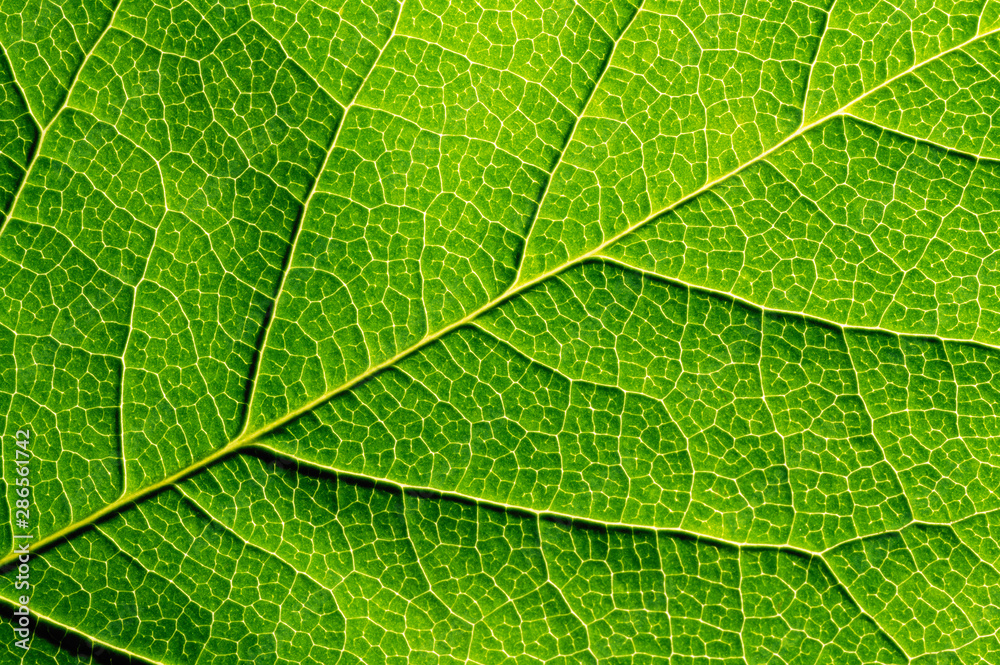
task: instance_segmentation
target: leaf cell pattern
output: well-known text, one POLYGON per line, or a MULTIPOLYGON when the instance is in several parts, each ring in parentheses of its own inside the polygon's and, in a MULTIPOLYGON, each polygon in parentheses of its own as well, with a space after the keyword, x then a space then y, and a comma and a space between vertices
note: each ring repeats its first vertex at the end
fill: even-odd
MULTIPOLYGON (((116 3, 27 0, 0 5, 0 408, 8 434, 27 425, 33 432, 33 610, 38 627, 28 653, 5 642, 4 663, 465 663, 988 664, 1000 661, 1000 41, 1000 3, 988 0, 910 2, 598 0, 476 2, 472 0, 120 0, 116 3)), ((16 558, 8 502, 0 502, 0 567, 16 558)), ((3 446, 3 492, 14 488, 13 449, 3 446)), ((13 611, 21 594, 4 574, 0 602, 13 611)))

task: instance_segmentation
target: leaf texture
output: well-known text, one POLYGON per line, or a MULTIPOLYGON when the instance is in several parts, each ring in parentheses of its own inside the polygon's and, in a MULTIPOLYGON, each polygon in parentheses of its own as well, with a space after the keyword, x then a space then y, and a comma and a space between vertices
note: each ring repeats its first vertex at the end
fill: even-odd
MULTIPOLYGON (((1000 3, 989 0, 907 2, 650 0, 478 2, 414 0, 121 0, 113 5, 27 0, 0 6, 0 413, 4 415, 3 490, 14 497, 14 430, 32 429, 32 609, 38 624, 29 652, 5 643, 5 663, 784 663, 996 663, 1000 655, 1000 3)), ((16 609, 11 505, 0 501, 0 601, 16 609)))

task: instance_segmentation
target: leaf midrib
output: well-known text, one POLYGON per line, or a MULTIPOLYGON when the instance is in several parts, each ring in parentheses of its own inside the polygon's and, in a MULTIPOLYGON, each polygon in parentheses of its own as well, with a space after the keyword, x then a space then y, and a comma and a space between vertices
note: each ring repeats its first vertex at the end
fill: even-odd
MULTIPOLYGON (((421 340, 312 400, 251 432, 244 432, 224 446, 206 455, 159 481, 122 496, 104 507, 41 538, 30 547, 33 552, 41 549, 119 509, 139 501, 145 497, 171 485, 229 455, 254 446, 261 447, 260 442, 265 436, 379 373, 532 287, 579 264, 597 257, 610 246, 656 219, 692 200, 767 157, 806 133, 834 118, 847 115, 850 108, 867 97, 928 64, 999 32, 1000 25, 915 64, 891 77, 835 110, 808 123, 804 120, 795 131, 748 161, 655 211, 590 250, 528 280, 515 282, 503 292, 472 312, 425 336, 421 340)), ((62 106, 45 128, 49 127, 67 106, 70 95, 83 67, 113 23, 121 2, 112 13, 111 20, 80 65, 62 106)), ((641 9, 637 9, 612 48, 602 74, 611 68, 611 57, 641 9)), ((11 563, 17 558, 13 551, 0 559, 0 569, 11 563)), ((353 100, 346 106, 335 136, 339 134, 353 100)), ((314 181, 313 188, 304 201, 309 202, 322 175, 320 171, 314 181)), ((34 164, 34 158, 26 170, 18 195, 34 164)), ((35 157, 40 151, 44 133, 42 129, 35 157)), ((380 54, 384 53, 395 31, 395 27, 380 54)), ((333 139, 327 157, 336 146, 333 139)), ((303 205, 302 218, 306 213, 306 205, 303 205)), ((822 40, 817 47, 817 55, 822 45, 822 40)), ((378 66, 375 60, 371 72, 378 66)), ((563 152, 568 148, 569 138, 563 152)), ((277 296, 273 308, 277 307, 277 296)), ((550 180, 555 174, 554 167, 550 180)))

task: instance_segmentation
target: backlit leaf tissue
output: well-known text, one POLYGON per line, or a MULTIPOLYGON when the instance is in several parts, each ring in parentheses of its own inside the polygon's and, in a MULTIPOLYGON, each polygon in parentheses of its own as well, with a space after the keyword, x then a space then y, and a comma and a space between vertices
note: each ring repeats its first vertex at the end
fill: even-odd
POLYGON ((0 408, 3 420, 0 601, 16 626, 18 534, 31 533, 29 649, 4 626, 0 663, 276 664, 538 663, 814 665, 827 664, 995 665, 1000 662, 1000 9, 997 0, 404 0, 9 0, 0 6, 0 408), (30 429, 31 523, 18 527, 16 430, 30 429))

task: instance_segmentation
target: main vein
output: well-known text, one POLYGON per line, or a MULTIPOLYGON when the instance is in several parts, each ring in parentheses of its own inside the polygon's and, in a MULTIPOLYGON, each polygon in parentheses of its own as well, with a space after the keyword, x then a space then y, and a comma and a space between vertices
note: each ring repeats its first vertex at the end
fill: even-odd
MULTIPOLYGON (((244 432, 226 445, 155 483, 124 495, 114 502, 38 540, 30 549, 38 550, 118 510, 179 481, 228 455, 256 444, 270 433, 379 373, 530 288, 585 261, 599 256, 605 249, 659 217, 679 207, 767 157, 801 136, 831 119, 845 114, 852 106, 881 89, 927 64, 1000 31, 999 27, 980 34, 914 65, 886 80, 834 111, 809 123, 804 122, 793 132, 777 143, 746 162, 670 203, 601 243, 592 249, 532 278, 522 282, 516 280, 509 288, 477 309, 428 335, 410 346, 296 409, 292 410, 252 432, 244 432)), ((16 555, 12 552, 0 560, 0 568, 16 560, 16 555)), ((346 121, 346 109, 340 123, 346 121)), ((313 186, 313 192, 320 177, 321 172, 313 186)))

